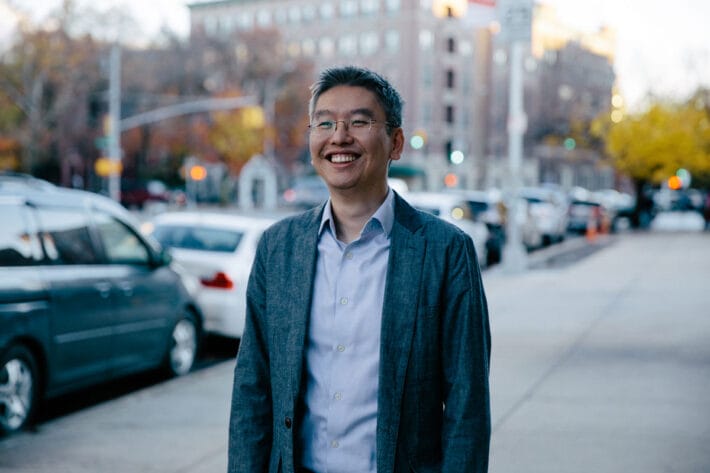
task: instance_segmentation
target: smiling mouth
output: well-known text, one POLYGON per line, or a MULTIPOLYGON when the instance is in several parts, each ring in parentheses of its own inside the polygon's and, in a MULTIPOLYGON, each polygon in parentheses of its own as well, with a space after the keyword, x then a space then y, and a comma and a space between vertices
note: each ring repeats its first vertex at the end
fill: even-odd
POLYGON ((350 154, 332 154, 334 155, 330 155, 327 159, 333 163, 338 164, 340 164, 347 163, 355 161, 358 157, 358 156, 350 154))

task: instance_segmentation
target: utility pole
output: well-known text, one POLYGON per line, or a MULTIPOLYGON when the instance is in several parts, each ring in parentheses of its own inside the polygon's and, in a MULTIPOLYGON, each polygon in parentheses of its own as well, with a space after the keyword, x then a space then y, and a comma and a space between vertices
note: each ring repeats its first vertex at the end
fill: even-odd
POLYGON ((108 148, 109 158, 112 162, 112 171, 109 175, 108 189, 110 198, 120 203, 120 197, 121 187, 120 183, 121 177, 121 170, 122 152, 120 140, 121 132, 120 126, 121 114, 121 53, 119 44, 115 43, 112 47, 110 56, 109 95, 109 108, 110 126, 108 140, 108 148))
POLYGON ((506 244, 504 248, 502 266, 504 270, 510 273, 519 273, 527 267, 527 256, 522 241, 522 233, 518 219, 520 198, 519 196, 522 179, 523 138, 527 127, 527 119, 524 109, 523 57, 531 37, 532 7, 532 0, 501 0, 500 5, 500 13, 501 31, 503 38, 509 45, 509 94, 508 129, 509 198, 506 231, 506 244))

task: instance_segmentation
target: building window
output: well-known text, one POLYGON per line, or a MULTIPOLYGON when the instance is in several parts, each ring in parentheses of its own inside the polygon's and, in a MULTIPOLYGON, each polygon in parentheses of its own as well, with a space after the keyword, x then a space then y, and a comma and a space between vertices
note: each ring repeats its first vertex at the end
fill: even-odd
POLYGON ((400 8, 400 4, 401 0, 386 0, 385 6, 387 11, 392 13, 393 12, 398 12, 400 8))
POLYGON ((446 71, 446 88, 450 89, 454 89, 455 87, 455 72, 450 69, 446 71))
POLYGON ((421 30, 419 34, 419 39, 420 49, 423 51, 427 51, 431 49, 434 41, 434 38, 432 32, 428 30, 421 30))
POLYGON ((385 45, 388 52, 395 53, 399 51, 399 31, 386 31, 385 40, 385 45))
POLYGON ((379 43, 378 36, 376 32, 365 32, 360 37, 360 48, 361 54, 366 55, 371 55, 375 53, 379 47, 379 43))
POLYGON ((249 30, 253 29, 253 16, 248 12, 242 12, 238 19, 238 23, 240 28, 244 30, 249 30))
POLYGON ((371 16, 375 14, 379 11, 380 6, 379 4, 379 0, 361 0, 361 4, 360 8, 363 15, 371 16))
POLYGON ((422 69, 421 76, 422 74, 422 85, 427 88, 432 86, 433 84, 432 70, 431 66, 427 65, 425 65, 422 69))
POLYGON ((281 9, 276 9, 274 12, 274 22, 279 25, 283 25, 287 23, 288 19, 287 13, 285 10, 281 9))
POLYGON ((302 18, 304 22, 310 22, 315 20, 316 18, 316 10, 314 6, 310 5, 305 5, 302 10, 302 18))
POLYGON ((209 16, 204 18, 204 27, 205 33, 209 36, 213 36, 216 34, 217 30, 217 23, 215 18, 209 16))
POLYGON ((300 44, 297 42, 290 42, 287 47, 287 52, 289 56, 293 58, 297 58, 300 54, 300 44))
POLYGON ((294 24, 300 23, 301 19, 301 11, 299 7, 295 6, 291 6, 289 9, 289 21, 294 24))
POLYGON ((333 39, 326 37, 319 39, 319 51, 321 55, 325 57, 329 57, 333 55, 335 51, 335 47, 333 39))
POLYGON ((335 8, 333 4, 331 3, 324 3, 319 6, 320 14, 321 18, 327 20, 332 19, 335 15, 335 8))
POLYGON ((259 27, 265 28, 270 26, 271 24, 272 18, 271 20, 270 12, 265 10, 262 10, 257 13, 257 23, 259 27))
POLYGON ((453 124, 455 120, 455 110, 453 105, 446 105, 445 110, 445 119, 446 123, 453 124))
POLYGON ((341 0, 340 7, 340 15, 345 18, 352 17, 357 15, 357 2, 354 0, 341 0))
POLYGON ((454 38, 453 37, 449 37, 447 40, 447 51, 450 53, 455 53, 456 51, 456 42, 454 38))
POLYGON ((351 56, 357 54, 357 44, 356 37, 352 35, 348 35, 340 38, 338 46, 338 52, 341 54, 351 56))
POLYGON ((302 48, 303 55, 308 56, 314 56, 316 51, 316 45, 313 39, 305 39, 302 44, 301 48, 302 48))

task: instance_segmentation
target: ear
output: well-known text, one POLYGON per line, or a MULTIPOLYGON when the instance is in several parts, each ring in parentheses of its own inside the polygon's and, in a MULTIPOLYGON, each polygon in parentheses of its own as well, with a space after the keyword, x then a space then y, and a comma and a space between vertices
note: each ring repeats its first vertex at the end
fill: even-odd
POLYGON ((404 145, 404 136, 402 128, 398 128, 393 130, 391 138, 391 144, 392 148, 389 155, 390 160, 399 160, 403 151, 404 145))

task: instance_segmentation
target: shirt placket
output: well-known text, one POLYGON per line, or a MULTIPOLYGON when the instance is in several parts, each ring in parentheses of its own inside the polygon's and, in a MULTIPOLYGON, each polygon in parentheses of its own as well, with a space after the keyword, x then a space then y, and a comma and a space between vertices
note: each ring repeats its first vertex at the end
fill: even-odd
POLYGON ((338 272, 335 280, 333 326, 334 330, 333 361, 331 367, 329 393, 328 445, 331 452, 343 447, 342 442, 345 426, 340 422, 348 417, 344 411, 347 405, 348 386, 348 367, 357 341, 353 340, 351 327, 353 312, 356 308, 357 302, 354 298, 353 289, 353 261, 355 257, 356 243, 354 242, 344 248, 338 262, 338 272))

